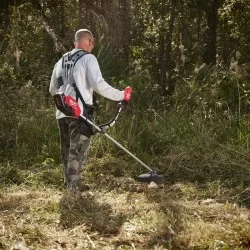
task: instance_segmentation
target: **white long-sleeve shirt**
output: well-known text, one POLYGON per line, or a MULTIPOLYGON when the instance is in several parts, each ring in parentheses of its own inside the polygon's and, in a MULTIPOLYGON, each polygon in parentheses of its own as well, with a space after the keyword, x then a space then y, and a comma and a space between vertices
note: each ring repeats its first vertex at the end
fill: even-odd
MULTIPOLYGON (((124 91, 121 91, 112 87, 103 79, 98 62, 95 56, 91 54, 86 54, 79 59, 76 63, 73 69, 73 75, 76 85, 82 96, 86 104, 93 105, 93 91, 111 100, 118 101, 123 100, 124 96, 124 91)), ((62 70, 62 57, 56 64, 53 71, 51 79, 49 91, 52 96, 58 93, 59 88, 57 78, 59 77, 62 70)), ((67 95, 75 96, 75 91, 73 94, 72 91, 73 87, 67 86, 64 92, 66 96, 67 95)), ((56 112, 56 119, 60 119, 66 116, 58 110, 56 112)), ((73 49, 71 52, 72 54, 78 51, 80 49, 73 49)), ((83 110, 83 106, 81 102, 78 103, 82 111, 83 110)))

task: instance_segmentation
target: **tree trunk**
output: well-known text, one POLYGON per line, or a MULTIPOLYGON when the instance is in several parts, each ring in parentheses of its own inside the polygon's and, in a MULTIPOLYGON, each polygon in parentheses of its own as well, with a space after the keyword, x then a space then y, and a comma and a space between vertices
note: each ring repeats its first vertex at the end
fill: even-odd
POLYGON ((175 85, 172 79, 172 72, 171 74, 172 68, 171 58, 172 50, 172 46, 171 46, 173 35, 174 25, 176 14, 176 0, 171 0, 170 5, 170 16, 169 20, 168 31, 166 32, 164 28, 160 29, 159 40, 159 52, 160 74, 160 85, 162 90, 162 94, 165 95, 171 95, 174 93, 175 89, 175 85))
POLYGON ((60 26, 60 37, 62 37, 65 42, 66 42, 68 38, 67 37, 66 24, 67 26, 65 19, 65 2, 61 0, 59 3, 57 8, 58 8, 59 13, 58 13, 59 15, 58 20, 59 18, 60 26))
POLYGON ((201 12, 198 12, 197 21, 197 45, 198 53, 197 53, 199 56, 199 61, 202 57, 202 44, 201 46, 202 42, 201 27, 202 17, 200 13, 201 12))
POLYGON ((203 62, 209 65, 215 65, 216 63, 216 44, 217 32, 218 16, 219 0, 212 0, 211 4, 208 4, 207 11, 207 24, 206 37, 205 48, 204 53, 203 62))
POLYGON ((79 0, 78 5, 78 29, 86 27, 86 8, 84 2, 85 1, 79 0))
POLYGON ((165 53, 165 48, 166 34, 166 30, 162 27, 159 31, 159 60, 160 72, 159 70, 160 75, 159 77, 161 89, 162 89, 162 94, 165 95, 167 94, 166 87, 166 80, 167 68, 167 64, 166 60, 167 60, 165 53))
POLYGON ((5 44, 7 44, 6 42, 8 39, 8 37, 6 36, 10 27, 10 12, 9 10, 11 5, 14 5, 14 0, 2 0, 0 3, 0 23, 1 23, 3 28, 3 32, 0 33, 0 54, 2 54, 6 47, 5 44))
POLYGON ((171 47, 173 37, 174 25, 176 14, 176 0, 172 0, 171 3, 170 17, 168 35, 166 47, 166 51, 167 69, 168 74, 167 83, 167 93, 168 95, 172 95, 174 93, 175 89, 175 84, 172 78, 172 62, 171 58, 172 54, 172 45, 171 47))
POLYGON ((129 63, 129 53, 130 35, 130 4, 131 6, 130 0, 120 0, 120 6, 121 16, 120 14, 121 22, 121 37, 120 42, 121 40, 121 46, 123 53, 124 60, 126 65, 130 64, 129 63))

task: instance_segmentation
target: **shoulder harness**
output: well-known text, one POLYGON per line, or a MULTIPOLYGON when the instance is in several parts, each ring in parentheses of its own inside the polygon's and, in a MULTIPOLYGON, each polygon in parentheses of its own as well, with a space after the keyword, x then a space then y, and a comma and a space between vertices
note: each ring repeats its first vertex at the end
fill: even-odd
POLYGON ((66 84, 71 84, 74 89, 76 93, 76 100, 80 99, 83 105, 86 106, 86 104, 81 94, 76 85, 76 83, 73 76, 73 69, 78 60, 85 55, 90 53, 83 50, 80 50, 72 54, 71 53, 71 52, 66 53, 62 58, 62 68, 64 72, 64 76, 61 75, 61 76, 57 78, 57 79, 59 86, 60 87, 66 84))

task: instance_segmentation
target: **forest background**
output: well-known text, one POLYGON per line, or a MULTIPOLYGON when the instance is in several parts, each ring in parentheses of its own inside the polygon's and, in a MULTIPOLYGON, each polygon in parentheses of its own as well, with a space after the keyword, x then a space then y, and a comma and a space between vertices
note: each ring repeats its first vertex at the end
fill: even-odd
MULTIPOLYGON (((24 185, 30 187, 44 186, 60 189, 63 185, 58 133, 55 117, 55 110, 52 98, 48 92, 49 82, 54 65, 63 53, 73 48, 74 32, 80 28, 88 28, 93 32, 95 39, 95 46, 93 54, 97 56, 104 77, 112 86, 121 89, 130 84, 134 90, 131 103, 109 133, 148 164, 166 174, 166 185, 180 183, 195 186, 202 198, 212 197, 224 202, 229 201, 249 209, 250 203, 250 108, 250 6, 248 0, 111 0, 71 0, 27 0, 3 0, 0 4, 0 82, 0 172, 1 188, 24 185)), ((86 169, 86 178, 95 187, 110 188, 110 183, 121 177, 135 177, 145 170, 99 134, 94 137, 86 169)), ((116 104, 98 96, 98 107, 95 120, 99 124, 108 120, 114 113, 116 104)), ((250 240, 250 227, 245 234, 235 238, 245 237, 250 240)), ((181 245, 176 236, 177 247, 181 245)), ((176 225, 176 231, 182 230, 176 225)), ((183 243, 187 248, 189 243, 183 243)))

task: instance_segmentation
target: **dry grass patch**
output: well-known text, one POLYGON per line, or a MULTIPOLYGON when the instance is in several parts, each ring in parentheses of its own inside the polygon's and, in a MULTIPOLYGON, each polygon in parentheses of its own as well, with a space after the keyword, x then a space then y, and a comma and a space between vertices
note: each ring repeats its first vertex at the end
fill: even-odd
POLYGON ((211 199, 209 199, 198 202, 186 201, 180 201, 180 204, 186 209, 186 218, 183 225, 185 229, 179 233, 175 240, 177 244, 185 246, 183 249, 196 249, 199 245, 201 249, 247 249, 250 238, 250 213, 248 209, 240 207, 236 204, 224 203, 226 204, 221 204, 211 199), (247 231, 249 233, 242 233, 247 231))
POLYGON ((91 191, 76 195, 50 188, 44 188, 38 189, 25 186, 12 186, 8 188, 1 189, 0 202, 0 249, 22 249, 21 246, 31 249, 105 249, 109 250, 116 249, 178 249, 246 249, 250 244, 250 213, 248 209, 233 203, 223 201, 221 193, 217 196, 209 189, 208 193, 191 184, 177 184, 169 186, 161 186, 157 189, 150 189, 144 185, 132 183, 132 190, 126 181, 126 185, 117 180, 110 186, 101 188, 93 187, 91 191), (215 196, 209 199, 209 194, 213 194, 215 196))

